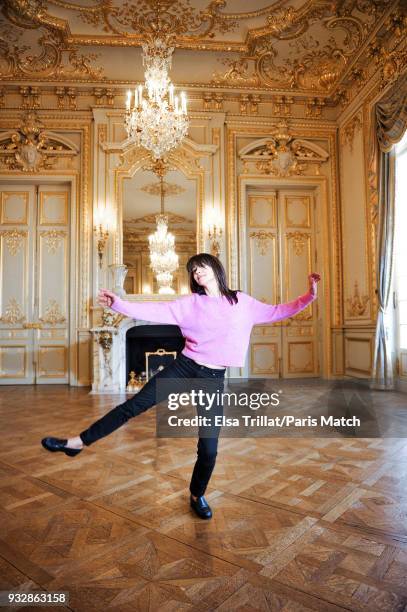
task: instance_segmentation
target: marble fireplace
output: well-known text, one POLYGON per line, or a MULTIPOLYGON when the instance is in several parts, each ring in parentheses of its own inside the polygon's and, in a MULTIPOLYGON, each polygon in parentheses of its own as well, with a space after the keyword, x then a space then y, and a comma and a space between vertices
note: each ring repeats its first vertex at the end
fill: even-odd
POLYGON ((109 313, 105 316, 104 324, 99 327, 92 329, 93 339, 93 380, 91 393, 126 393, 126 388, 129 378, 129 371, 136 368, 138 372, 146 370, 142 366, 145 362, 144 351, 154 351, 159 348, 180 352, 184 346, 185 342, 179 329, 176 325, 166 325, 140 320, 136 321, 126 317, 121 320, 120 316, 109 313))

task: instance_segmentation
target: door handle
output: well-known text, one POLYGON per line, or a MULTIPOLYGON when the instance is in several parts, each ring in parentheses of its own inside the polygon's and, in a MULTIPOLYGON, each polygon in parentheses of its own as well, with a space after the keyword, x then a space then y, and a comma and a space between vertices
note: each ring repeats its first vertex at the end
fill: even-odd
POLYGON ((42 329, 42 324, 40 323, 24 323, 23 326, 26 329, 42 329))

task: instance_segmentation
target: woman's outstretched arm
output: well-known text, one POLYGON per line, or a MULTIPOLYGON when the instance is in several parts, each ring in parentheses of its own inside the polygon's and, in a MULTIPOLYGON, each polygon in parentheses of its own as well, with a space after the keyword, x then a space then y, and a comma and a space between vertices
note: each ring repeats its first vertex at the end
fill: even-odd
POLYGON ((111 291, 104 289, 100 289, 98 297, 98 302, 101 306, 110 308, 116 312, 127 316, 131 318, 159 323, 163 323, 179 325, 184 317, 188 308, 188 304, 193 296, 187 296, 166 302, 130 302, 122 299, 111 291))
POLYGON ((270 323, 279 321, 294 315, 301 311, 317 298, 317 284, 321 278, 319 274, 313 273, 308 276, 309 284, 309 291, 290 302, 275 305, 265 304, 253 298, 251 309, 253 318, 253 324, 270 323))

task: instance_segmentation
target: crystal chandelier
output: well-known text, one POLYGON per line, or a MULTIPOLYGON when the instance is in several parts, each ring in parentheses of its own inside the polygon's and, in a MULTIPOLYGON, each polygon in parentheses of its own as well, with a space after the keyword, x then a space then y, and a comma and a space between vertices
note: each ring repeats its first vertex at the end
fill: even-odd
POLYGON ((164 194, 163 173, 160 173, 161 213, 155 216, 157 227, 155 233, 149 236, 150 262, 150 266, 155 274, 159 289, 158 294, 174 294, 175 292, 172 287, 173 277, 173 273, 179 266, 178 256, 175 252, 174 247, 174 235, 168 232, 168 216, 164 212, 164 194))
POLYGON ((139 85, 134 91, 134 95, 128 90, 126 105, 125 126, 129 139, 135 142, 137 146, 142 146, 151 152, 154 159, 160 159, 171 149, 177 147, 186 135, 188 130, 188 122, 186 96, 184 92, 180 93, 180 98, 174 94, 174 87, 168 76, 171 65, 174 47, 168 45, 169 38, 154 37, 150 35, 143 47, 143 66, 145 66, 145 86, 139 85), (147 92, 145 98, 143 88, 147 92))

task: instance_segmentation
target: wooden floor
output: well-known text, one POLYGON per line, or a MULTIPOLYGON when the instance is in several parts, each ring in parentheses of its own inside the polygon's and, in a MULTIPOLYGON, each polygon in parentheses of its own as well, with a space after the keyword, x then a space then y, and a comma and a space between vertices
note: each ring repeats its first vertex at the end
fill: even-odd
MULTIPOLYGON (((311 610, 326 612, 337 610, 399 611, 407 609, 407 439, 276 438, 248 439, 224 438, 220 441, 217 465, 206 495, 215 516, 208 522, 192 515, 188 503, 188 485, 196 453, 196 439, 156 439, 154 408, 73 458, 46 452, 39 444, 43 435, 72 436, 120 402, 118 397, 89 395, 89 389, 58 386, 8 386, 0 388, 1 449, 0 454, 0 590, 57 590, 70 592, 69 610, 98 611, 268 610, 289 612, 311 610)), ((380 400, 400 402, 401 395, 381 393, 380 400)))

